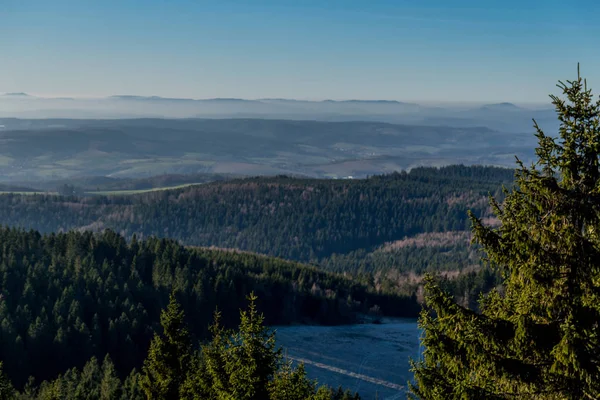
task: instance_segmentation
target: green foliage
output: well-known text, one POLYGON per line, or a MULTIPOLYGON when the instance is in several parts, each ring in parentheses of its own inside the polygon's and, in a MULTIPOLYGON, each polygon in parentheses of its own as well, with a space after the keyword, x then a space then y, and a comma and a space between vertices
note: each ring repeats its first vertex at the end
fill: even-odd
POLYGON ((250 303, 247 310, 241 312, 239 329, 234 332, 224 330, 219 323, 220 315, 217 314, 212 328, 213 336, 212 342, 203 349, 204 360, 212 385, 212 390, 216 399, 234 399, 238 400, 265 399, 269 397, 268 391, 269 385, 278 369, 281 361, 281 349, 276 348, 274 333, 264 326, 264 317, 257 312, 256 305, 257 298, 252 292, 248 299, 250 303))
MULTIPOLYGON (((460 271, 480 264, 467 240, 446 243, 443 247, 432 244, 430 237, 438 235, 467 235, 468 224, 467 209, 471 209, 481 218, 491 214, 485 198, 490 192, 501 199, 501 184, 512 184, 513 171, 501 168, 457 165, 440 168, 415 168, 410 171, 354 180, 300 179, 287 176, 238 179, 161 192, 132 196, 85 197, 0 195, 0 223, 38 229, 45 232, 78 228, 90 230, 113 229, 124 234, 127 238, 154 235, 176 239, 188 245, 215 246, 253 251, 289 259, 314 262, 325 269, 342 273, 360 274, 360 280, 371 284, 373 274, 379 277, 373 284, 384 292, 411 296, 420 290, 419 285, 395 274, 418 275, 428 272, 460 271), (383 250, 388 242, 400 241, 407 238, 426 241, 424 246, 406 246, 389 251, 383 250)), ((476 292, 471 289, 467 303, 475 304, 476 292)), ((386 307, 379 304, 387 314, 399 306, 386 307)), ((319 318, 320 322, 333 320, 331 315, 319 318)), ((106 179, 92 184, 116 183, 106 179)), ((227 315, 233 315, 233 309, 223 309, 227 315)), ((266 293, 257 293, 260 298, 267 300, 266 293)), ((266 312, 267 319, 272 318, 273 312, 266 312)), ((454 293, 463 298, 465 291, 454 293)))
POLYGON ((111 359, 107 356, 101 366, 94 357, 80 370, 74 368, 52 381, 45 381, 37 389, 31 380, 18 399, 53 400, 63 399, 74 400, 140 400, 144 399, 227 400, 361 400, 358 395, 339 389, 335 391, 308 379, 302 364, 295 368, 289 363, 283 361, 280 348, 275 347, 275 334, 264 326, 264 318, 258 313, 256 303, 257 297, 251 293, 248 298, 249 302, 248 308, 240 313, 240 323, 237 330, 227 330, 219 324, 219 312, 212 327, 213 339, 198 351, 192 349, 182 308, 172 293, 166 309, 161 314, 162 333, 154 336, 141 376, 134 370, 123 382, 117 377, 111 359))
POLYGON ((161 313, 160 319, 163 330, 162 334, 155 334, 150 346, 149 352, 144 364, 141 385, 147 399, 158 400, 174 399, 179 397, 179 388, 186 379, 187 370, 190 362, 190 354, 191 348, 190 337, 184 319, 184 313, 174 296, 171 292, 169 304, 161 313))
POLYGON ((337 391, 332 392, 332 400, 360 400, 360 396, 356 393, 352 393, 346 389, 345 392, 342 388, 338 388, 337 391))
POLYGON ((202 346, 202 354, 200 372, 196 379, 198 389, 192 398, 197 399, 203 398, 218 400, 253 400, 258 399, 281 400, 302 400, 361 399, 357 394, 344 393, 343 396, 353 397, 339 397, 339 394, 324 386, 318 387, 316 382, 307 379, 303 363, 294 368, 291 363, 283 360, 281 349, 275 346, 275 333, 264 326, 264 317, 258 313, 256 306, 257 297, 252 292, 248 298, 249 302, 248 309, 240 312, 240 324, 237 331, 225 330, 220 324, 220 313, 215 313, 215 321, 211 328, 214 337, 209 344, 202 346))
MULTIPOLYGON (((346 399, 326 387, 317 387, 316 382, 307 379, 303 364, 294 369, 290 363, 283 360, 281 349, 275 345, 275 333, 264 325, 264 318, 257 310, 257 297, 252 293, 248 296, 249 304, 246 310, 240 311, 240 323, 237 330, 224 329, 220 323, 221 315, 217 311, 211 330, 213 336, 211 342, 202 346, 200 351, 191 357, 191 367, 181 375, 186 375, 185 381, 180 383, 179 394, 180 399, 241 400, 296 400, 346 399)), ((357 394, 347 399, 360 399, 357 394)))
MULTIPOLYGON (((281 349, 275 346, 275 333, 264 326, 264 317, 258 313, 256 304, 257 298, 252 292, 248 297, 249 303, 247 310, 240 312, 240 323, 238 329, 234 331, 225 329, 220 325, 220 313, 215 313, 215 320, 211 328, 213 339, 209 344, 202 346, 200 362, 195 379, 196 385, 186 385, 192 388, 193 399, 236 400, 256 400, 260 399, 279 400, 306 400, 337 399, 335 392, 325 386, 317 387, 317 383, 308 379, 303 365, 293 368, 291 363, 283 360, 281 349)), ((355 399, 361 399, 356 395, 355 399)))
POLYGON ((53 400, 59 400, 63 399, 70 400, 96 399, 101 400, 140 399, 139 395, 126 391, 121 381, 116 374, 115 369, 110 357, 106 356, 100 365, 95 357, 86 363, 81 371, 75 368, 69 370, 52 381, 45 381, 36 389, 31 382, 19 397, 20 399, 53 400))
POLYGON ((559 84, 567 100, 552 96, 561 125, 558 138, 547 136, 536 125, 539 144, 537 164, 527 167, 519 162, 516 186, 501 204, 493 199, 491 203, 502 225, 496 229, 485 226, 479 219, 472 217, 475 240, 483 246, 487 258, 503 275, 502 290, 493 291, 480 302, 481 313, 476 313, 460 306, 430 278, 426 285, 427 308, 421 315, 420 323, 424 331, 424 360, 414 363, 415 383, 411 390, 414 397, 422 399, 591 399, 600 397, 600 264, 600 192, 600 101, 594 102, 590 91, 579 76, 577 80, 559 84))
POLYGON ((354 322, 359 313, 364 313, 377 304, 386 315, 417 315, 418 306, 413 299, 379 291, 350 277, 319 271, 311 267, 268 257, 239 252, 186 248, 173 241, 152 238, 142 241, 135 239, 128 243, 121 236, 109 231, 99 234, 73 232, 47 235, 13 229, 0 229, 0 359, 4 360, 5 371, 17 389, 22 389, 31 375, 38 382, 51 380, 73 368, 80 368, 94 356, 101 361, 108 353, 121 380, 134 368, 139 370, 155 333, 160 331, 160 312, 168 302, 170 292, 176 289, 182 308, 193 315, 188 324, 192 343, 209 338, 213 311, 218 306, 223 312, 222 325, 229 330, 239 324, 239 309, 245 307, 247 295, 253 290, 260 299, 258 304, 264 312, 266 325, 306 322, 334 324, 354 322))
POLYGON ((450 166, 442 168, 418 168, 405 172, 354 180, 306 179, 284 177, 240 179, 185 188, 130 196, 67 197, 35 195, 0 195, 0 223, 51 232, 80 228, 95 230, 108 228, 127 236, 147 237, 153 235, 179 240, 188 245, 225 247, 251 251, 294 260, 319 262, 336 254, 345 254, 362 249, 369 251, 387 242, 426 232, 463 231, 469 227, 466 211, 471 208, 479 217, 487 214, 485 199, 489 192, 498 194, 501 184, 513 182, 513 170, 476 166, 450 166))
POLYGON ((14 389, 11 382, 5 374, 3 368, 3 364, 0 360, 0 400, 9 400, 13 399, 14 393, 14 389))
POLYGON ((292 368, 291 363, 284 363, 276 374, 274 378, 270 383, 268 388, 270 400, 304 400, 314 398, 316 390, 316 384, 307 379, 303 363, 295 369, 292 368))
POLYGON ((122 387, 122 394, 121 399, 123 400, 127 399, 136 400, 144 400, 145 397, 141 385, 141 376, 134 368, 124 381, 122 387))
POLYGON ((103 362, 102 367, 102 377, 100 383, 100 399, 105 400, 120 399, 122 392, 122 385, 120 380, 117 375, 114 365, 112 361, 108 355, 106 355, 103 362))
POLYGON ((312 381, 307 378, 304 365, 300 363, 296 368, 292 368, 291 363, 283 363, 276 375, 269 385, 269 400, 360 400, 360 396, 347 390, 345 391, 341 388, 333 390, 325 386, 318 386, 316 381, 312 381))

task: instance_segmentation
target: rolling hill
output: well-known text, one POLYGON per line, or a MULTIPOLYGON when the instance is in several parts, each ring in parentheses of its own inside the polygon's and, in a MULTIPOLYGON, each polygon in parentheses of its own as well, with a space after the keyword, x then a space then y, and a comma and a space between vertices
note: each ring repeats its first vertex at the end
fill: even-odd
POLYGON ((527 162, 533 156, 532 135, 503 132, 480 126, 465 128, 444 126, 404 125, 375 122, 330 122, 252 119, 230 119, 226 120, 204 119, 65 120, 61 119, 41 120, 0 119, 0 176, 4 182, 51 181, 93 176, 116 178, 143 178, 167 174, 232 174, 249 176, 282 174, 332 178, 361 177, 410 169, 419 166, 437 166, 455 164, 513 165, 515 154, 527 162))
POLYGON ((348 254, 359 250, 372 251, 387 243, 425 233, 469 230, 466 212, 470 209, 484 218, 489 215, 487 193, 499 195, 501 184, 511 184, 513 171, 501 168, 452 166, 441 168, 417 168, 412 171, 372 177, 367 179, 336 180, 281 177, 232 179, 175 189, 125 196, 97 196, 91 197, 7 194, 0 196, 0 224, 52 232, 76 229, 98 231, 109 228, 129 237, 135 234, 139 237, 157 236, 175 239, 187 245, 224 247, 251 251, 294 260, 318 262, 335 255, 348 254))

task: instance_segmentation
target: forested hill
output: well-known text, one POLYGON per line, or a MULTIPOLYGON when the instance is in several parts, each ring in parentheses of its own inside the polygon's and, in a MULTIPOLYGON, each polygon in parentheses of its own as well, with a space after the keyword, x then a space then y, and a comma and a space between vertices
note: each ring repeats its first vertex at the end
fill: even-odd
POLYGON ((0 359, 12 381, 20 388, 31 375, 38 381, 54 377, 68 368, 80 367, 93 356, 102 359, 108 353, 122 377, 134 367, 139 368, 146 355, 152 335, 159 325, 159 311, 166 306, 171 290, 176 290, 186 312, 191 332, 195 340, 206 338, 216 307, 222 312, 222 322, 230 327, 238 323, 239 309, 246 307, 246 297, 253 290, 259 297, 258 307, 265 316, 267 324, 284 324, 296 322, 311 322, 332 324, 353 322, 358 313, 366 313, 373 308, 390 315, 415 316, 419 309, 413 298, 390 295, 338 275, 318 271, 313 268, 268 257, 236 252, 185 248, 170 240, 158 239, 126 242, 124 238, 110 231, 101 234, 75 233, 42 235, 37 232, 12 229, 0 229, 0 359))
POLYGON ((131 196, 65 197, 46 195, 25 195, 9 194, 0 196, 0 224, 36 229, 45 232, 75 229, 100 230, 110 228, 128 237, 136 233, 140 237, 156 236, 176 239, 187 245, 212 246, 242 249, 295 260, 317 261, 335 254, 343 254, 360 249, 372 249, 387 242, 426 232, 461 231, 470 229, 466 211, 470 209, 478 215, 488 215, 488 193, 499 195, 501 184, 511 184, 513 177, 513 170, 489 167, 452 166, 441 168, 422 168, 359 180, 323 180, 282 177, 242 179, 211 183, 176 190, 160 191, 131 196))

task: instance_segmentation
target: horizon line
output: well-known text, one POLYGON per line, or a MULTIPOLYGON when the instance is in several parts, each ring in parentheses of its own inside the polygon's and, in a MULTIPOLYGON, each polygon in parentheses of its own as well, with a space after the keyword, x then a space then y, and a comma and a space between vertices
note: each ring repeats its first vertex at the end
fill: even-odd
POLYGON ((220 97, 197 98, 189 97, 170 97, 153 95, 118 94, 101 96, 59 95, 33 94, 25 92, 5 92, 0 94, 0 97, 10 97, 26 99, 25 98, 51 100, 98 100, 111 99, 152 100, 198 101, 289 101, 319 103, 328 103, 357 102, 388 103, 402 105, 444 104, 467 105, 531 105, 551 105, 551 102, 531 101, 458 101, 431 100, 403 100, 379 98, 337 98, 306 99, 289 97, 260 97, 256 98, 220 97))

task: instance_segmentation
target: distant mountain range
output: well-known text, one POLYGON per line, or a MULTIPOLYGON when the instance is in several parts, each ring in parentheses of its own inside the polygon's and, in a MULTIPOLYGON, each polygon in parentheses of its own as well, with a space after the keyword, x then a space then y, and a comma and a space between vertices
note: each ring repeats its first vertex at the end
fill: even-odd
MULTIPOLYGON (((335 100, 331 99, 319 100, 304 100, 288 98, 259 98, 255 99, 233 98, 223 98, 219 97, 213 98, 187 98, 167 97, 152 95, 154 96, 146 96, 126 94, 120 94, 103 97, 83 97, 78 99, 84 101, 90 101, 102 99, 141 100, 164 101, 223 101, 246 102, 281 102, 304 103, 328 103, 385 104, 408 105, 418 106, 417 103, 394 100, 372 99, 357 99, 335 100)), ((46 97, 33 95, 23 92, 13 92, 9 93, 0 94, 0 96, 7 97, 23 97, 48 100, 70 99, 75 100, 75 98, 69 97, 46 97)), ((481 104, 481 108, 515 109, 527 109, 530 107, 522 107, 510 102, 501 102, 503 103, 481 104)))
POLYGON ((531 132, 533 117, 542 125, 552 130, 556 127, 554 110, 548 106, 535 109, 510 103, 503 103, 466 106, 432 106, 394 100, 363 100, 357 99, 316 101, 288 99, 257 99, 221 98, 204 99, 172 98, 156 96, 118 95, 101 98, 49 98, 33 96, 26 93, 8 93, 0 96, 0 118, 64 118, 87 119, 142 118, 246 118, 292 120, 309 120, 334 122, 357 121, 382 122, 401 124, 457 127, 484 127, 505 132, 531 132))
MULTIPOLYGON (((116 99, 121 100, 156 101, 176 101, 199 102, 221 101, 236 102, 257 102, 276 103, 280 102, 297 103, 331 103, 354 104, 378 104, 419 106, 428 107, 418 103, 395 100, 383 99, 347 99, 337 100, 333 99, 315 100, 307 100, 288 98, 259 98, 253 99, 220 97, 210 98, 185 98, 181 97, 147 96, 127 94, 121 94, 102 97, 83 97, 79 98, 67 97, 48 97, 33 95, 22 92, 0 94, 0 97, 22 97, 31 99, 48 100, 56 100, 65 99, 87 101, 116 99)), ((536 108, 531 106, 522 107, 510 102, 502 102, 500 103, 481 104, 469 107, 461 106, 449 106, 449 108, 486 108, 509 109, 527 109, 536 108)), ((550 104, 537 104, 537 108, 548 108, 550 104)))
MULTIPOLYGON (((157 96, 120 95, 114 95, 107 98, 112 99, 130 100, 165 101, 194 101, 201 102, 218 101, 241 102, 284 102, 299 103, 303 102, 314 103, 352 103, 359 104, 363 103, 370 104, 397 104, 412 105, 416 106, 418 104, 402 102, 395 100, 362 100, 358 99, 344 100, 333 100, 329 99, 318 101, 313 101, 293 99, 277 98, 241 99, 243 98, 213 98, 203 99, 181 98, 173 98, 157 96)), ((22 95, 27 95, 23 93, 22 95)))
POLYGON ((3 94, 3 96, 18 97, 33 97, 26 93, 20 92, 16 93, 7 93, 3 94))

